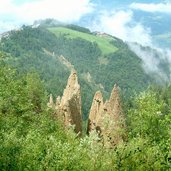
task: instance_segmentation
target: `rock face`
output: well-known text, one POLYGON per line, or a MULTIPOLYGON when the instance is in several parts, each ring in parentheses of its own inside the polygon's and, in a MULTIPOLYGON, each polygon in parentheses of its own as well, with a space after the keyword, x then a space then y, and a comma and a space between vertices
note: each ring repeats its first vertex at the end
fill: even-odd
POLYGON ((47 105, 49 108, 53 108, 54 104, 52 94, 50 94, 50 96, 49 101, 47 105))
POLYGON ((100 116, 99 115, 100 113, 98 112, 102 109, 103 105, 103 97, 100 91, 96 92, 96 93, 94 97, 90 111, 88 123, 88 130, 96 130, 96 124, 98 123, 96 123, 100 116))
POLYGON ((125 125, 124 117, 123 114, 120 102, 119 93, 118 87, 115 85, 113 89, 109 100, 107 100, 104 104, 103 102, 103 98, 101 93, 99 92, 96 93, 94 97, 90 111, 89 118, 88 126, 88 130, 89 134, 92 130, 96 130, 99 136, 102 137, 103 142, 105 146, 114 146, 120 142, 122 141, 122 129, 124 129, 125 125))
POLYGON ((61 98, 59 95, 56 99, 56 104, 55 109, 58 110, 60 108, 61 98))
MULTIPOLYGON (((105 102, 104 102, 102 94, 100 91, 96 92, 95 96, 94 96, 92 104, 89 115, 88 126, 87 130, 89 134, 93 131, 96 131, 104 145, 108 147, 114 146, 120 142, 123 141, 123 134, 125 127, 125 122, 123 113, 120 102, 119 94, 119 90, 117 85, 115 85, 111 93, 110 99, 105 102)), ((64 124, 65 128, 67 128, 73 125, 74 125, 75 132, 81 135, 82 131, 82 113, 81 108, 82 104, 81 101, 80 86, 78 82, 78 79, 77 74, 75 70, 72 70, 71 74, 68 79, 67 85, 63 93, 62 97, 58 96, 56 99, 56 104, 54 104, 53 100, 52 95, 50 95, 50 99, 48 105, 49 108, 53 108, 55 111, 57 119, 58 119, 64 124)))
POLYGON ((59 95, 56 99, 56 103, 55 107, 57 118, 61 120, 64 123, 65 127, 69 127, 72 125, 76 126, 75 127, 75 132, 81 134, 82 130, 82 115, 81 106, 82 106, 81 102, 80 85, 78 84, 78 80, 76 71, 74 69, 69 76, 67 85, 63 93, 63 95, 61 99, 59 95))
POLYGON ((61 99, 61 102, 60 107, 64 115, 64 122, 66 126, 71 125, 75 125, 75 132, 77 133, 82 132, 82 122, 81 101, 80 86, 78 83, 78 78, 75 70, 74 69, 71 73, 70 77, 69 77, 67 85, 65 90, 64 91, 63 95, 61 99))

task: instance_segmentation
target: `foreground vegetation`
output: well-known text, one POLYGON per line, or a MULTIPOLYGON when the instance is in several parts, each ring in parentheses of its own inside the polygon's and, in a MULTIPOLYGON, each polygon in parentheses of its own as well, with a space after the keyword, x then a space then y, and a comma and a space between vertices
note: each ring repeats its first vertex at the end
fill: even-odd
POLYGON ((83 170, 87 171, 132 170, 144 171, 147 170, 161 170, 165 171, 171 169, 171 110, 171 87, 169 86, 164 89, 158 88, 152 88, 132 99, 126 114, 127 126, 127 136, 126 140, 118 145, 113 149, 106 148, 101 144, 95 132, 88 136, 78 138, 73 129, 65 130, 61 124, 56 119, 53 115, 53 111, 46 108, 47 98, 47 94, 42 81, 37 73, 32 72, 21 75, 18 71, 5 62, 10 56, 0 52, 0 170, 5 171, 9 170, 14 171, 33 170, 68 170, 79 171, 83 170))

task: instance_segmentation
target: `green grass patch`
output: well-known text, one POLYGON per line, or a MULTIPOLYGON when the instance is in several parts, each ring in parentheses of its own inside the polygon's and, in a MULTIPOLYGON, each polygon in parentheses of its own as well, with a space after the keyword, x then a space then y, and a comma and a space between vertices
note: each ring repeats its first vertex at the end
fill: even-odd
POLYGON ((59 34, 63 34, 68 38, 81 38, 91 42, 96 42, 101 50, 103 54, 107 54, 112 53, 118 50, 117 48, 110 43, 110 41, 115 40, 115 39, 109 36, 105 36, 101 37, 99 36, 93 35, 86 33, 81 32, 73 30, 63 27, 52 27, 47 29, 49 29, 49 31, 50 31, 56 35, 57 37, 59 34))

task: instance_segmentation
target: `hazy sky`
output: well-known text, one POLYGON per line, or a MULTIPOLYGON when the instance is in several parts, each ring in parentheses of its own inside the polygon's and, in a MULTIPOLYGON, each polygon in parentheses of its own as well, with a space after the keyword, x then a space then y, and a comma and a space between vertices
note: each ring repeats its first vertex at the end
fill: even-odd
POLYGON ((149 24, 145 26, 143 21, 145 16, 150 16, 152 21, 162 19, 163 15, 167 15, 171 20, 171 0, 132 0, 123 0, 123 2, 120 0, 0 0, 0 33, 13 29, 17 28, 24 24, 33 24, 34 21, 40 19, 53 18, 66 23, 76 23, 88 27, 92 30, 104 31, 120 38, 124 40, 137 41, 137 42, 141 40, 141 44, 151 45, 151 34, 152 28, 149 24))

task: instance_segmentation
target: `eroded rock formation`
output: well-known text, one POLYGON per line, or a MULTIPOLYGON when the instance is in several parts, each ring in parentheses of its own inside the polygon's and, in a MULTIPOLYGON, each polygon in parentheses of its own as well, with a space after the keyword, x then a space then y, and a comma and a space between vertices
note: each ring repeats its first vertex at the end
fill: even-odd
POLYGON ((55 108, 57 111, 60 107, 61 102, 61 98, 62 97, 58 96, 57 95, 55 108))
POLYGON ((75 70, 73 70, 70 75, 68 81, 66 88, 64 91, 63 95, 61 99, 60 107, 64 116, 64 122, 66 126, 71 125, 75 125, 75 129, 76 133, 82 132, 82 118, 81 105, 82 107, 81 101, 80 86, 78 83, 78 78, 75 70))
MULTIPOLYGON (((102 94, 100 91, 96 92, 95 96, 94 96, 92 104, 89 115, 88 126, 87 130, 89 134, 93 131, 96 131, 101 140, 101 142, 103 142, 105 146, 109 147, 114 146, 123 140, 123 134, 125 127, 125 122, 123 112, 121 107, 119 94, 119 90, 117 85, 115 85, 111 93, 110 99, 105 102, 104 102, 102 94)), ((67 85, 63 93, 62 97, 58 96, 56 99, 56 104, 54 104, 53 99, 51 94, 50 97, 50 101, 49 99, 48 107, 53 108, 56 112, 56 116, 64 125, 67 128, 73 125, 75 126, 75 132, 81 135, 82 131, 82 113, 81 108, 82 104, 81 101, 80 86, 78 82, 78 79, 77 74, 75 70, 72 70, 71 74, 68 79, 67 85)))
POLYGON ((104 104, 103 102, 103 98, 101 93, 99 92, 96 93, 94 97, 89 116, 88 129, 89 134, 91 131, 96 130, 99 136, 102 137, 102 141, 103 141, 105 146, 114 146, 120 142, 122 141, 122 130, 124 129, 125 125, 124 117, 123 114, 120 102, 119 93, 118 87, 115 85, 113 89, 109 100, 107 100, 104 104))
POLYGON ((103 97, 100 91, 96 92, 95 96, 94 96, 92 104, 89 115, 88 126, 88 130, 96 130, 96 128, 97 120, 98 120, 100 116, 99 117, 100 112, 98 112, 102 109, 103 105, 103 97))
POLYGON ((50 94, 50 96, 49 101, 47 105, 49 108, 53 108, 54 104, 52 94, 50 94))
MULTIPOLYGON (((76 126, 75 127, 75 132, 81 134, 82 130, 82 116, 81 105, 82 107, 81 101, 80 86, 78 82, 77 74, 75 70, 72 70, 72 71, 68 79, 68 82, 66 87, 63 93, 63 97, 62 95, 61 99, 59 95, 56 99, 56 104, 54 108, 56 111, 57 118, 61 120, 64 123, 65 127, 69 127, 72 125, 76 126)), ((48 104, 49 107, 53 107, 55 105, 52 105, 52 98, 50 95, 50 101, 48 104)))

